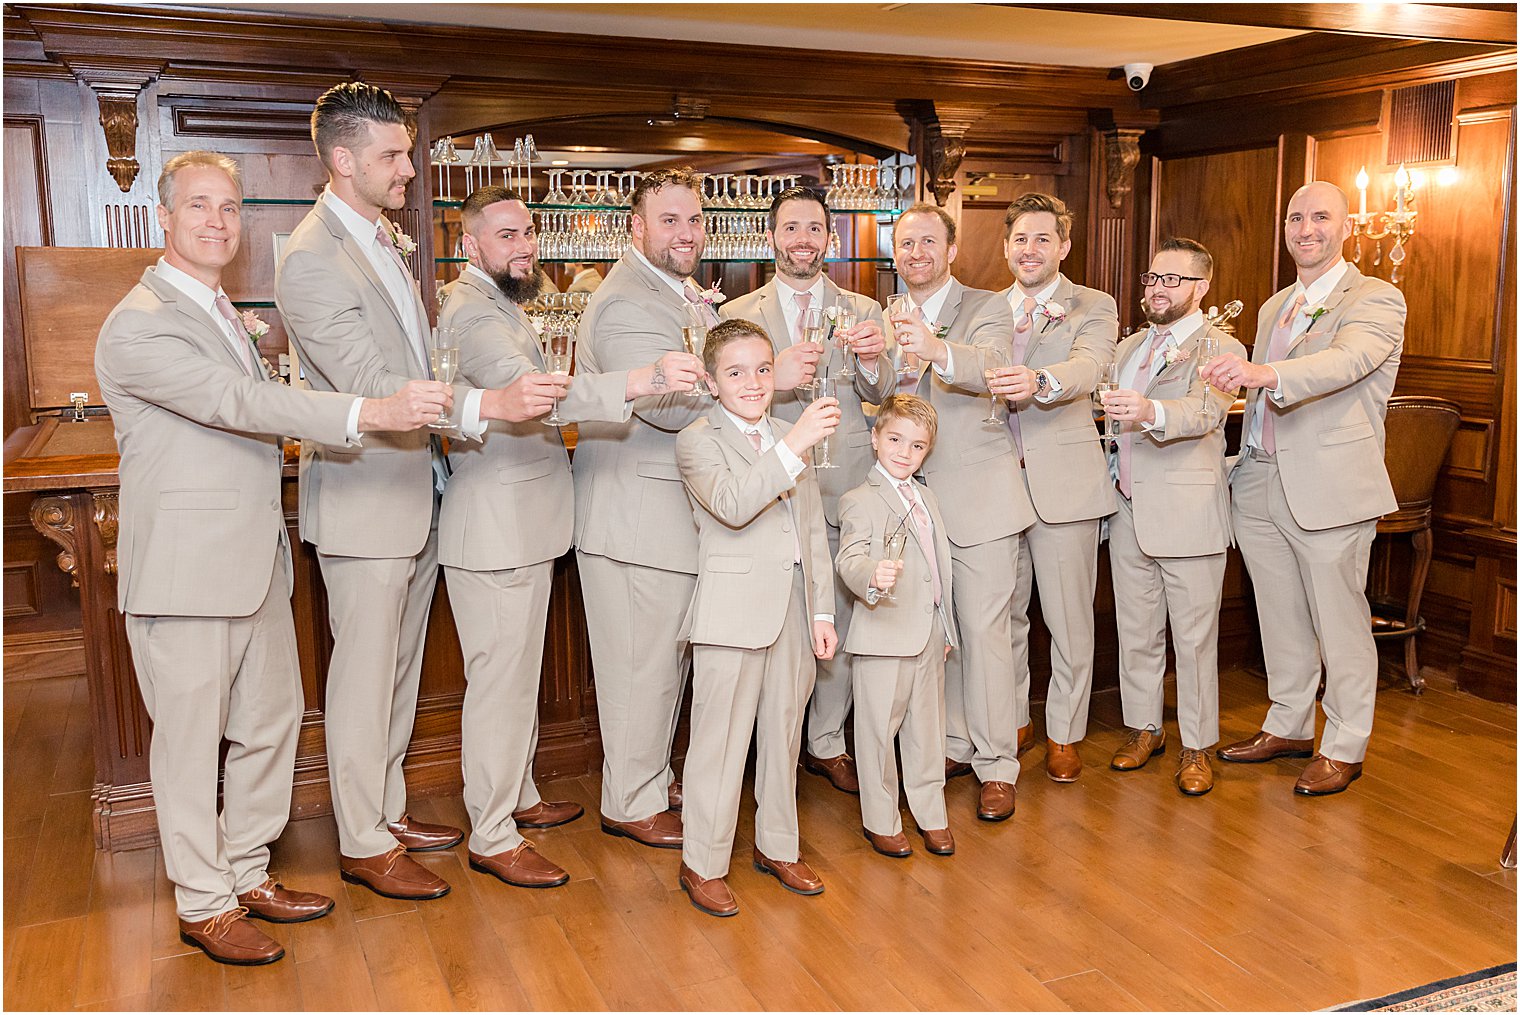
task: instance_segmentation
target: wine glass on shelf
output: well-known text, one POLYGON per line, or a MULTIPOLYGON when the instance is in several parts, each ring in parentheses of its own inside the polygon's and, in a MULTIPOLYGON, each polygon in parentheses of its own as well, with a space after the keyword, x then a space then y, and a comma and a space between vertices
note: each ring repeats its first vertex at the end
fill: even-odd
MULTIPOLYGON (((688 303, 685 308, 685 319, 682 329, 683 344, 686 352, 701 359, 708 329, 707 320, 701 307, 694 303, 688 303)), ((709 396, 713 394, 704 379, 698 378, 690 392, 694 396, 709 396)))
MULTIPOLYGON (((572 371, 575 332, 555 315, 550 313, 544 332, 544 357, 547 373, 567 377, 572 371)), ((545 425, 559 427, 571 421, 559 416, 560 399, 556 398, 552 412, 543 421, 545 425)))
POLYGON ((553 169, 546 171, 549 178, 550 189, 543 199, 546 205, 559 205, 569 203, 568 195, 560 188, 560 181, 567 171, 562 169, 553 169))
MULTIPOLYGON (((1099 406, 1102 407, 1102 394, 1118 390, 1118 365, 1112 362, 1105 365, 1096 386, 1095 393, 1099 406)), ((1108 440, 1116 443, 1119 437, 1119 430, 1118 423, 1105 408, 1103 412, 1104 418, 1104 431, 1099 440, 1108 440)))
POLYGON ((984 378, 987 382, 989 387, 989 415, 981 421, 988 426, 1001 426, 1004 422, 998 413, 999 396, 990 390, 992 381, 996 378, 998 371, 994 368, 986 368, 984 372, 984 378))
MULTIPOLYGON (((895 528, 887 533, 883 538, 884 559, 893 562, 898 562, 902 560, 908 535, 906 528, 907 515, 898 521, 895 528)), ((892 590, 888 590, 881 593, 879 598, 889 600, 896 600, 892 590)))
MULTIPOLYGON (((1220 345, 1218 337, 1212 333, 1211 329, 1206 328, 1204 333, 1199 339, 1197 345, 1197 367, 1200 372, 1213 359, 1219 355, 1220 345)), ((1197 413, 1205 422, 1210 423, 1216 421, 1217 411, 1213 397, 1213 391, 1210 384, 1205 380, 1204 399, 1197 413)))
MULTIPOLYGON (((431 333, 431 338, 428 350, 429 363, 434 380, 451 386, 458 372, 460 351, 452 329, 446 328, 434 328, 431 333)), ((429 424, 432 429, 452 430, 456 427, 445 411, 429 424)))
MULTIPOLYGON (((812 383, 812 400, 837 398, 837 379, 824 373, 816 377, 812 383)), ((814 459, 814 469, 833 469, 838 467, 831 459, 831 436, 826 435, 816 444, 814 459)))
POLYGON ((857 375, 852 339, 843 333, 851 331, 856 325, 858 318, 853 305, 844 295, 837 297, 834 306, 833 334, 838 338, 836 343, 845 353, 844 364, 838 375, 842 379, 853 380, 857 375))

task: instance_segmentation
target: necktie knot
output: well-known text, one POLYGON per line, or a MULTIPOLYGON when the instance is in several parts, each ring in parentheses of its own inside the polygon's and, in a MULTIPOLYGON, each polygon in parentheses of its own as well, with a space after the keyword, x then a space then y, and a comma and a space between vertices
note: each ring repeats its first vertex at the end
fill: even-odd
POLYGON ((1291 303, 1283 316, 1278 323, 1278 328, 1289 328, 1298 312, 1303 306, 1305 302, 1305 293, 1299 293, 1291 303))
POLYGON ((757 429, 753 429, 745 433, 753 447, 758 453, 761 449, 763 440, 761 433, 757 429))
POLYGON ((234 325, 239 332, 245 330, 239 317, 229 298, 225 293, 218 293, 215 298, 214 304, 221 316, 234 325))
POLYGON ((803 291, 797 293, 795 297, 796 306, 800 314, 806 314, 810 306, 812 298, 811 292, 803 291))

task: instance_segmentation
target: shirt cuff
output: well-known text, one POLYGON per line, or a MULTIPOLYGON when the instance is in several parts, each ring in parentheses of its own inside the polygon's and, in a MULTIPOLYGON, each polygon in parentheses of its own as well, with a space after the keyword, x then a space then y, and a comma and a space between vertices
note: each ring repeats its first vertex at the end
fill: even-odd
POLYGON ((1165 413, 1163 405, 1159 401, 1151 400, 1151 403, 1154 409, 1154 420, 1150 422, 1141 424, 1141 428, 1146 431, 1161 430, 1165 428, 1165 413))
POLYGON ((1035 396, 1035 400, 1043 404, 1048 403, 1059 397, 1063 391, 1062 387, 1056 377, 1047 371, 1042 371, 1048 382, 1048 387, 1045 393, 1035 396))
POLYGON ((359 431, 359 421, 364 398, 358 397, 353 400, 347 419, 346 428, 346 435, 348 446, 361 446, 363 434, 359 431))
POLYGON ((875 385, 880 375, 880 369, 881 357, 876 360, 879 369, 874 370, 867 368, 857 359, 856 367, 859 375, 869 384, 875 385))
POLYGON ((826 622, 832 625, 834 622, 834 618, 833 614, 820 613, 813 616, 813 622, 826 622))
POLYGON ((953 383, 954 375, 954 371, 953 350, 947 344, 946 355, 946 362, 944 368, 934 366, 935 373, 946 383, 953 383))
POLYGON ((460 435, 477 440, 480 440, 488 425, 488 421, 482 421, 480 415, 481 404, 484 393, 483 389, 471 388, 466 396, 464 402, 459 424, 460 435))
POLYGON ((774 444, 774 448, 790 478, 794 480, 807 468, 806 463, 799 457, 782 441, 777 440, 774 444))

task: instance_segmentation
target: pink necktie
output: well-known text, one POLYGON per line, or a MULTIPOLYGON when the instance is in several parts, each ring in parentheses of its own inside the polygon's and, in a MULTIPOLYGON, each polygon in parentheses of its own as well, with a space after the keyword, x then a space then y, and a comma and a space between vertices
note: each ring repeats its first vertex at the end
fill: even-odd
POLYGON ((934 544, 931 522, 927 510, 917 496, 914 486, 910 481, 901 481, 898 485, 904 499, 913 505, 911 511, 916 526, 919 544, 928 562, 931 574, 934 600, 935 605, 941 602, 942 588, 941 581, 934 544))
POLYGON ((795 301, 797 313, 796 321, 794 326, 792 340, 793 344, 801 343, 804 339, 804 326, 812 296, 811 292, 798 292, 795 297, 795 301))
POLYGON ((719 319, 711 304, 701 298, 699 291, 688 279, 682 286, 683 296, 688 302, 699 307, 704 320, 708 327, 712 327, 718 323, 719 319))
MULTIPOLYGON (((1022 366, 1032 328, 1032 317, 1037 304, 1033 297, 1025 297, 1022 308, 1025 316, 1015 327, 1012 354, 1014 364, 1022 366)), ((1008 406, 1007 424, 1016 444, 1021 465, 1024 454, 1018 408, 1012 405, 1008 406)))
MULTIPOLYGON (((792 525, 794 548, 794 562, 800 562, 802 558, 802 552, 796 517, 792 507, 789 494, 782 494, 781 499, 788 512, 792 525)), ((761 451, 762 443, 762 434, 756 429, 747 432, 746 435, 758 455, 761 451)))
POLYGON ((214 304, 220 315, 227 320, 240 340, 234 343, 236 352, 245 367, 254 377, 263 377, 262 373, 254 359, 252 349, 252 340, 230 300, 224 293, 217 293, 214 304))
MULTIPOLYGON (((1266 361, 1271 362, 1284 359, 1289 346, 1293 323, 1305 300, 1305 294, 1299 293, 1274 329, 1268 345, 1266 361)), ((1260 409, 1263 413, 1261 434, 1262 450, 1269 454, 1276 454, 1275 427, 1276 409, 1264 389, 1261 393, 1260 409)))
MULTIPOLYGON (((1121 435, 1118 448, 1119 470, 1118 486, 1121 493, 1127 498, 1131 498, 1131 464, 1133 431, 1129 427, 1125 427, 1121 435)), ((1151 364, 1157 351, 1164 345, 1171 334, 1169 330, 1155 332, 1142 360, 1132 381, 1135 389, 1140 390, 1149 385, 1151 364)))

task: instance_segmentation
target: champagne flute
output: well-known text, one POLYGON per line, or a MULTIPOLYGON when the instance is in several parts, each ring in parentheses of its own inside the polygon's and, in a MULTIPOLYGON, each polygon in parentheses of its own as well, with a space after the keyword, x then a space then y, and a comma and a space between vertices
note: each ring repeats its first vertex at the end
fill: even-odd
POLYGON ((897 293, 889 296, 886 303, 885 314, 887 325, 891 329, 897 361, 897 371, 899 378, 899 385, 913 381, 919 372, 919 365, 917 357, 904 349, 896 334, 896 330, 892 323, 895 318, 908 316, 908 298, 906 294, 897 293))
POLYGON ((818 345, 821 353, 824 340, 825 327, 822 307, 809 307, 804 314, 802 323, 803 341, 818 345))
MULTIPOLYGON (((826 373, 815 378, 812 384, 813 399, 837 398, 837 380, 826 373)), ((839 467, 831 459, 831 437, 826 435, 817 443, 814 464, 815 469, 831 469, 839 467)))
MULTIPOLYGON (((685 351, 701 359, 708 329, 706 318, 701 307, 693 303, 688 303, 685 309, 686 320, 682 328, 682 337, 685 351)), ((698 397, 709 396, 713 394, 704 379, 698 378, 689 394, 698 397)))
MULTIPOLYGON (((908 534, 906 530, 906 515, 898 524, 896 528, 884 537, 884 559, 899 563, 903 557, 908 534)), ((892 590, 882 591, 880 598, 890 600, 895 600, 895 596, 892 590)))
POLYGON ((998 415, 998 408, 999 396, 991 391, 991 383, 996 378, 997 372, 995 368, 986 368, 984 372, 984 378, 989 386, 989 415, 982 420, 985 425, 992 426, 1003 426, 1004 420, 998 415))
MULTIPOLYGON (((1197 367, 1200 372, 1211 360, 1220 354, 1219 338, 1206 328, 1204 335, 1199 338, 1197 345, 1197 367)), ((1204 398, 1199 410, 1200 417, 1209 423, 1213 423, 1218 415, 1212 396, 1212 386, 1205 380, 1204 398)))
MULTIPOLYGON (((459 365, 459 350, 452 329, 444 328, 435 328, 432 332, 430 345, 428 352, 433 379, 451 385, 456 377, 459 365)), ((446 412, 442 412, 429 426, 434 429, 453 430, 455 426, 446 412)))
MULTIPOLYGON (((574 349, 574 331, 561 322, 554 321, 545 329, 545 363, 547 371, 552 375, 567 376, 571 373, 574 349)), ((556 397, 552 413, 543 420, 544 425, 559 427, 571 422, 559 415, 560 399, 556 397)))
MULTIPOLYGON (((1096 387, 1095 394, 1099 405, 1102 406, 1102 394, 1118 390, 1118 368, 1116 363, 1109 363, 1104 368, 1096 387)), ((1117 422, 1104 407, 1104 432, 1100 439, 1117 442, 1119 436, 1117 422)))
POLYGON ((856 374, 852 340, 842 334, 854 328, 857 322, 857 315, 852 304, 842 295, 835 303, 834 334, 839 336, 841 346, 845 351, 845 362, 838 375, 840 378, 853 380, 856 374))

